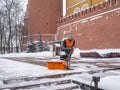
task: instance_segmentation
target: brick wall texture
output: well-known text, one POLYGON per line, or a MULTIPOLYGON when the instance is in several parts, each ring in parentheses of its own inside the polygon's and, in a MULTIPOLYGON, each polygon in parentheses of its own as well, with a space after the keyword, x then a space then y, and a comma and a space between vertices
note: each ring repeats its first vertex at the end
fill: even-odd
POLYGON ((58 19, 58 25, 56 37, 56 40, 60 40, 71 34, 73 35, 76 41, 76 47, 86 50, 91 49, 107 49, 120 48, 120 0, 109 0, 96 6, 94 6, 84 11, 82 11, 78 13, 68 16, 64 17, 65 18, 58 19))
POLYGON ((28 0, 28 34, 30 35, 32 33, 34 38, 35 38, 36 41, 40 40, 39 39, 39 34, 41 34, 43 38, 43 40, 47 41, 54 40, 53 37, 54 39, 54 35, 57 31, 57 20, 59 16, 61 19, 62 15, 62 0, 28 0))

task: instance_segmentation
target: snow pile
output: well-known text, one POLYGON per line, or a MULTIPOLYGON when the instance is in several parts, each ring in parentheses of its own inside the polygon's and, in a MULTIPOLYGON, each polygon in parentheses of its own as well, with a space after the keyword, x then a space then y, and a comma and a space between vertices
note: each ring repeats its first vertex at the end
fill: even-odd
POLYGON ((120 75, 118 76, 109 76, 104 78, 100 80, 99 85, 100 87, 105 89, 106 90, 120 90, 120 81, 119 83, 120 79, 120 75))
POLYGON ((80 57, 80 50, 77 48, 75 48, 73 53, 72 56, 73 57, 77 59, 81 58, 80 57))
POLYGON ((4 54, 0 54, 0 57, 52 57, 52 52, 50 51, 44 51, 44 52, 30 53, 18 53, 4 54))
POLYGON ((120 49, 93 49, 91 50, 80 50, 80 52, 96 52, 100 54, 104 54, 114 52, 120 52, 120 49))

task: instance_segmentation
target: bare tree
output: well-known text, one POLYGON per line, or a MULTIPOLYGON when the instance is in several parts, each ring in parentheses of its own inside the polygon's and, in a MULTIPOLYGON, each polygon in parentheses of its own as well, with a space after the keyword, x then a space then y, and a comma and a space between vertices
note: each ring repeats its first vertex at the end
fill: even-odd
POLYGON ((2 16, 2 11, 0 11, 0 46, 1 54, 3 52, 2 49, 3 51, 2 44, 3 40, 2 42, 3 39, 3 34, 2 36, 3 31, 2 24, 2 18, 3 14, 2 16))
POLYGON ((3 10, 0 10, 0 49, 1 53, 5 53, 5 45, 6 39, 4 29, 4 14, 3 10))
MULTIPOLYGON (((4 16, 1 20, 3 19, 5 21, 1 23, 0 21, 1 25, 2 25, 5 27, 1 29, 1 35, 2 33, 1 40, 3 40, 2 38, 4 37, 5 41, 4 39, 4 45, 3 46, 3 41, 1 41, 1 47, 4 46, 8 54, 9 53, 10 53, 14 51, 15 50, 12 49, 16 47, 16 50, 15 51, 18 52, 19 52, 20 42, 21 42, 20 40, 22 39, 20 39, 22 35, 21 32, 22 27, 23 29, 22 25, 23 27, 23 9, 19 1, 20 0, 1 0, 0 2, 0 6, 2 9, 3 13, 2 13, 4 16), (4 31, 4 32, 2 31, 3 29, 4 31)), ((1 51, 2 53, 2 50, 1 51)))

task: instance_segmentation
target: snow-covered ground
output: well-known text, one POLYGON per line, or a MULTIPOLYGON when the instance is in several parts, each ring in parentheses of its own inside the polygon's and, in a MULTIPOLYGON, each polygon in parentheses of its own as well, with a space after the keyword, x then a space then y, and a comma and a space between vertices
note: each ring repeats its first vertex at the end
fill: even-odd
MULTIPOLYGON (((20 53, 8 54, 0 55, 0 87, 6 87, 8 86, 3 84, 3 80, 11 78, 32 77, 37 77, 50 75, 59 74, 69 73, 76 72, 81 72, 83 73, 74 75, 70 76, 63 77, 65 78, 72 79, 70 80, 75 80, 89 84, 91 83, 93 75, 94 76, 100 76, 100 78, 101 78, 99 83, 99 87, 104 89, 107 90, 120 90, 120 82, 119 84, 120 78, 120 69, 116 70, 112 70, 104 72, 102 70, 103 69, 105 68, 98 67, 94 65, 85 63, 83 64, 80 63, 76 64, 75 63, 71 64, 71 68, 74 70, 50 70, 46 67, 38 65, 31 64, 23 62, 13 61, 9 59, 4 58, 7 57, 16 57, 20 58, 25 57, 33 58, 35 59, 36 57, 38 61, 40 57, 41 62, 42 61, 46 61, 47 62, 47 60, 44 59, 46 58, 52 58, 52 52, 41 52, 37 53, 20 53), (97 73, 93 73, 93 74, 88 73, 88 71, 95 71, 97 70, 101 70, 97 73), (44 60, 41 60, 42 57, 44 60)), ((73 62, 86 61, 92 62, 97 61, 103 61, 110 62, 112 61, 119 62, 117 65, 118 66, 120 66, 120 59, 120 58, 109 58, 111 59, 105 58, 100 59, 90 58, 81 58, 79 54, 79 53, 84 51, 77 49, 76 48, 72 56, 76 58, 72 60, 73 62)), ((107 50, 91 50, 93 51, 97 51, 102 53, 111 52, 120 52, 120 50, 114 49, 109 50, 105 49, 107 50)), ((41 88, 29 89, 32 90, 53 90, 56 88, 45 87, 39 87, 41 88)), ((46 82, 51 80, 48 78, 44 80, 39 80, 39 82, 46 82)), ((10 85, 10 86, 15 85, 15 83, 11 84, 10 85)), ((27 84, 23 82, 21 83, 18 84, 27 84)), ((53 60, 59 60, 57 59, 50 59, 53 60)), ((32 83, 36 83, 35 80, 34 82, 30 82, 32 83)), ((113 65, 116 65, 116 64, 113 63, 113 65)), ((100 64, 102 63, 98 63, 96 64, 100 64)), ((73 84, 69 84, 69 86, 71 85, 73 84)), ((58 79, 59 80, 63 78, 58 79)), ((17 83, 16 87, 18 85, 17 83)), ((57 86, 55 87, 58 88, 57 86)))

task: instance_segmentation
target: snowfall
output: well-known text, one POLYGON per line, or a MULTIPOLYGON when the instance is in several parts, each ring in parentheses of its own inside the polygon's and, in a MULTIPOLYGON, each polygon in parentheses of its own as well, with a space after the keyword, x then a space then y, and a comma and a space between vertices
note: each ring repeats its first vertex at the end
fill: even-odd
MULTIPOLYGON (((94 76, 99 76, 100 78, 99 87, 104 89, 105 90, 120 90, 120 69, 116 70, 111 70, 103 73, 102 71, 98 73, 90 74, 86 72, 89 70, 100 70, 100 68, 95 66, 92 66, 92 64, 88 70, 87 68, 85 67, 90 65, 88 64, 71 64, 71 68, 74 70, 60 70, 54 69, 56 70, 51 70, 44 66, 37 65, 23 62, 14 61, 10 59, 8 59, 6 58, 13 57, 11 58, 18 57, 23 58, 25 57, 34 58, 34 60, 40 60, 43 58, 42 62, 43 61, 48 61, 48 59, 46 60, 45 58, 52 58, 53 56, 53 55, 52 51, 44 51, 46 52, 28 53, 22 53, 4 54, 0 54, 0 89, 6 87, 11 86, 18 85, 18 83, 17 84, 13 82, 7 85, 3 83, 3 80, 11 78, 28 77, 33 77, 44 76, 57 74, 61 74, 75 72, 81 72, 83 73, 74 75, 66 77, 63 78, 68 78, 72 80, 76 80, 84 83, 89 84, 91 83, 93 75, 94 76)), ((84 58, 80 57, 80 52, 85 52, 96 51, 100 53, 113 52, 120 52, 120 49, 112 49, 94 50, 81 50, 77 48, 76 48, 73 53, 72 58, 75 58, 75 61, 88 61, 93 62, 91 61, 101 60, 109 62, 109 61, 113 61, 120 62, 120 58, 104 58, 100 59, 92 58, 84 58)), ((43 87, 45 86, 33 89, 28 89, 31 90, 55 90, 55 88, 51 87, 43 87)), ((47 79, 43 80, 39 80, 39 82, 46 82, 50 80, 48 77, 47 79)), ((59 57, 51 59, 52 61, 56 61, 59 60, 59 57)), ((23 82, 19 82, 20 85, 27 84, 24 81, 23 82)), ((34 81, 30 83, 37 83, 34 81)), ((56 86, 56 90, 58 88, 60 88, 56 86)), ((10 89, 6 89, 4 90, 8 90, 10 89)), ((118 65, 120 65, 119 63, 118 65)), ((81 90, 80 88, 79 90, 81 90)))

